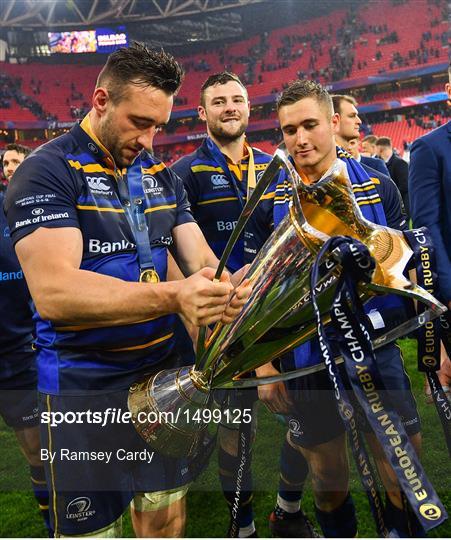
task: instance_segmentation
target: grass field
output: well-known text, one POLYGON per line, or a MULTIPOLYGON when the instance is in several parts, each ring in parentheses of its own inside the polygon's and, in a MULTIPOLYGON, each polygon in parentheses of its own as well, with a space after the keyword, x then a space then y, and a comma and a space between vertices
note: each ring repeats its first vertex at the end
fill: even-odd
MULTIPOLYGON (((0 522, 0 537, 40 537, 46 536, 33 496, 28 489, 27 466, 17 447, 13 433, 0 421, 0 507, 2 511, 0 522)), ((451 511, 451 465, 434 405, 425 405, 422 390, 424 377, 416 371, 416 342, 402 339, 401 345, 420 411, 423 429, 423 452, 422 461, 428 475, 446 508, 451 511)), ((273 507, 278 483, 278 470, 279 450, 286 429, 263 407, 259 408, 259 426, 254 453, 253 466, 255 489, 254 507, 258 534, 262 537, 269 536, 267 518, 273 507)), ((216 459, 214 454, 209 466, 190 491, 188 499, 187 537, 222 537, 226 533, 228 522, 228 512, 219 488, 216 459)), ((351 487, 357 507, 360 537, 374 537, 376 534, 366 497, 361 488, 358 479, 353 472, 351 487)), ((311 490, 307 487, 302 506, 310 518, 314 520, 311 490)), ((447 522, 430 533, 431 537, 451 537, 451 522, 447 522)), ((124 519, 124 536, 133 537, 129 516, 124 519)))

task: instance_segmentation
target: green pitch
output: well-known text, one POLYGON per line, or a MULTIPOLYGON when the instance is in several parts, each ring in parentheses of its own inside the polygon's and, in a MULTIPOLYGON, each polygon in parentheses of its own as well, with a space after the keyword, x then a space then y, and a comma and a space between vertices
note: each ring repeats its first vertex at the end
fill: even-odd
MULTIPOLYGON (((0 537, 45 537, 46 533, 31 492, 28 488, 27 466, 18 449, 13 433, 0 420, 0 537)), ((423 375, 416 371, 416 342, 402 339, 401 344, 419 408, 422 422, 423 444, 422 461, 428 475, 446 508, 451 512, 451 466, 434 405, 426 405, 423 396, 423 375)), ((256 518, 257 531, 260 537, 269 536, 267 518, 273 507, 277 491, 279 450, 286 429, 262 405, 259 410, 259 424, 256 443, 254 448, 253 468, 255 487, 254 507, 256 518)), ((221 537, 226 534, 228 522, 228 512, 220 490, 216 472, 216 456, 213 455, 209 467, 192 488, 188 496, 188 515, 186 537, 221 537)), ((354 472, 351 481, 351 489, 357 507, 360 537, 374 537, 376 533, 366 497, 354 472)), ((311 490, 307 487, 303 500, 303 508, 314 522, 314 517, 311 490)), ((430 533, 431 537, 451 537, 451 523, 449 521, 430 533)), ((127 514, 124 521, 124 537, 134 537, 127 514)))

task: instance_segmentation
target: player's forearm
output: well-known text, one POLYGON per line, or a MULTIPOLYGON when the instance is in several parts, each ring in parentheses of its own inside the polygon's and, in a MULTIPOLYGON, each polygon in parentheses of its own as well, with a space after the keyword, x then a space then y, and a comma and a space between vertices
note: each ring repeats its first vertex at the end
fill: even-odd
POLYGON ((127 282, 113 277, 98 274, 88 271, 74 269, 67 271, 57 279, 46 282, 30 288, 37 310, 42 318, 58 324, 83 324, 101 326, 107 326, 129 324, 179 311, 178 298, 178 292, 181 282, 164 282, 156 284, 127 282))
POLYGON ((179 261, 179 265, 184 275, 188 276, 193 274, 197 272, 203 268, 208 267, 216 269, 219 265, 219 261, 213 252, 205 242, 204 248, 196 251, 197 257, 179 261))

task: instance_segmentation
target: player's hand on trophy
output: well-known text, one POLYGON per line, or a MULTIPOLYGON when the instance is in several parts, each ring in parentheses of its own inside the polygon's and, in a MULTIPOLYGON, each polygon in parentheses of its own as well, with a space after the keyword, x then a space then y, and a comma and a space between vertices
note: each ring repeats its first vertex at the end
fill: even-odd
POLYGON ((235 287, 230 301, 221 319, 224 324, 228 324, 232 322, 236 319, 249 297, 252 291, 252 287, 249 280, 243 278, 246 274, 250 266, 251 265, 245 265, 231 276, 230 278, 233 285, 235 287))
MULTIPOLYGON (((285 414, 289 413, 292 403, 289 397, 285 384, 281 381, 258 386, 258 394, 259 398, 271 412, 285 414)), ((260 378, 280 375, 280 372, 273 366, 271 362, 268 363, 256 369, 256 375, 260 378)))
POLYGON ((215 323, 221 319, 225 311, 231 295, 234 289, 228 273, 224 272, 219 281, 214 282, 215 272, 215 268, 205 267, 184 280, 176 283, 180 284, 177 293, 178 310, 188 321, 198 326, 204 326, 215 323))

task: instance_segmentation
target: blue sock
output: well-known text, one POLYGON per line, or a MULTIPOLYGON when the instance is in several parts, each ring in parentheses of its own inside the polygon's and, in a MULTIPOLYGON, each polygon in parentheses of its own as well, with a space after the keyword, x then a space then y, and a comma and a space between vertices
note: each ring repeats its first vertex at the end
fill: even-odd
POLYGON ((317 520, 325 537, 343 537, 354 538, 357 533, 357 523, 354 502, 349 492, 341 506, 331 512, 325 512, 319 509, 315 506, 315 512, 317 520))
POLYGON ((393 504, 387 494, 386 497, 385 512, 384 514, 386 525, 389 531, 396 531, 397 535, 402 538, 417 537, 425 537, 427 536, 425 531, 415 515, 411 511, 407 516, 405 511, 393 505, 393 504))
POLYGON ((279 493, 280 497, 287 501, 301 501, 305 481, 308 475, 309 471, 307 462, 302 454, 291 446, 285 438, 281 451, 280 460, 280 466, 279 493))
POLYGON ((43 518, 50 537, 54 537, 54 532, 50 525, 49 506, 49 493, 46 484, 44 466, 35 467, 30 465, 29 468, 34 495, 39 505, 39 509, 43 518))
MULTIPOLYGON (((218 452, 219 474, 224 496, 227 502, 230 513, 232 510, 236 495, 235 491, 236 487, 235 483, 237 470, 239 465, 239 458, 231 455, 219 448, 218 452)), ((237 516, 237 523, 240 528, 247 527, 252 523, 254 518, 252 502, 253 498, 252 485, 252 478, 250 464, 251 460, 249 459, 246 467, 243 471, 242 480, 241 498, 237 516)))

